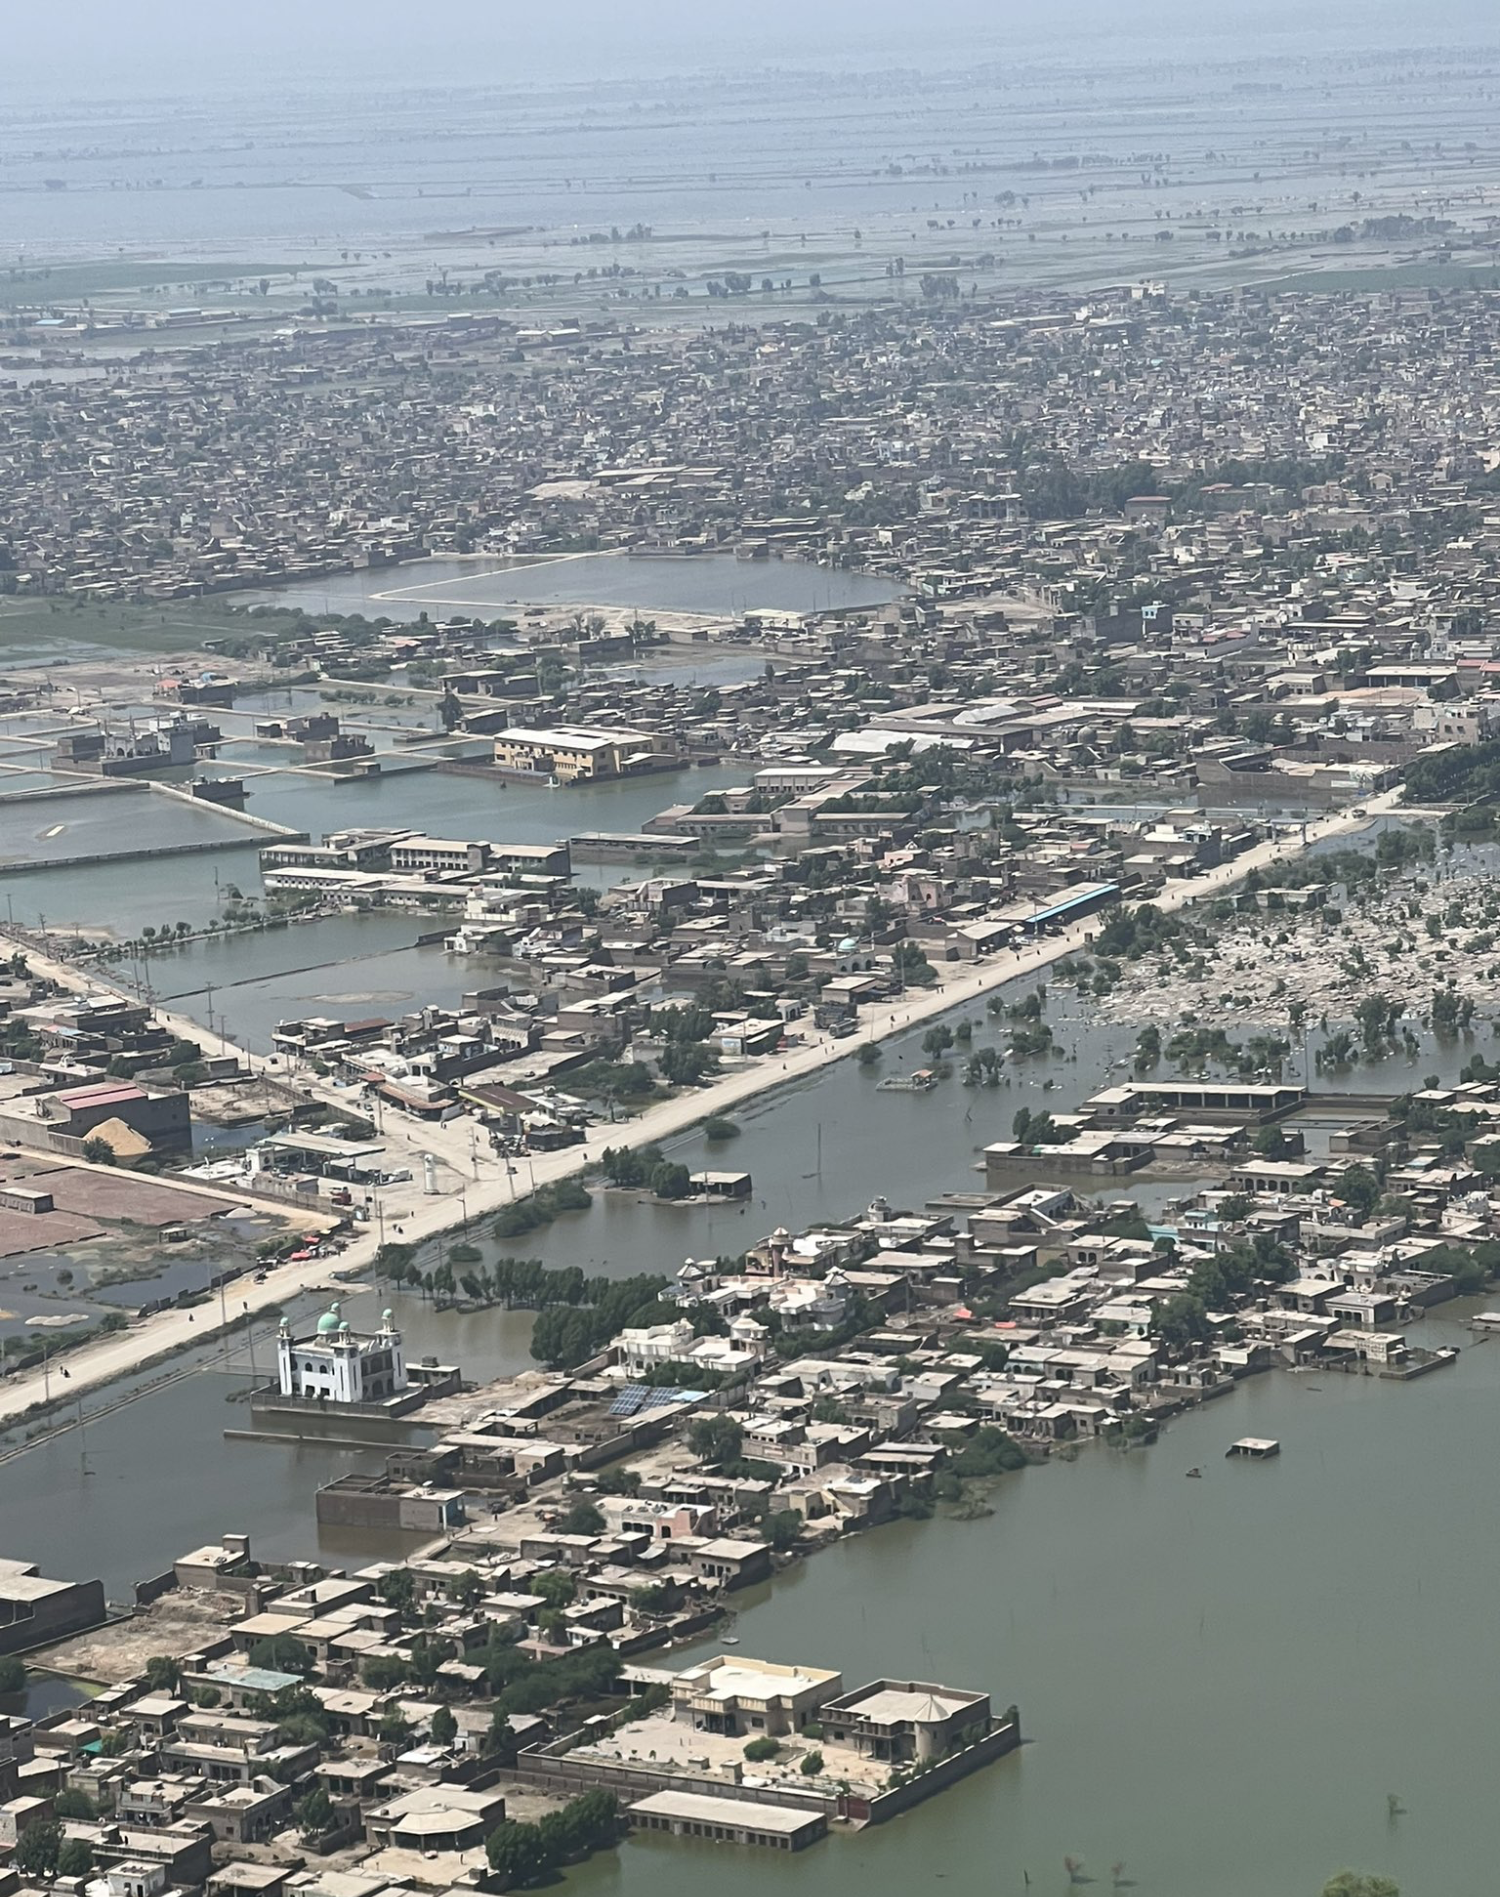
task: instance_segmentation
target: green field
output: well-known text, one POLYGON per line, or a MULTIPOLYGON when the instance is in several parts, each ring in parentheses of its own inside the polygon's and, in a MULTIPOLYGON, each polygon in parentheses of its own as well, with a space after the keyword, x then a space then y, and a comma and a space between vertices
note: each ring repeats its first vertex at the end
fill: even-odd
POLYGON ((0 307, 32 306, 139 289, 157 289, 178 294, 184 285, 209 284, 264 277, 275 280, 289 276, 294 271, 310 272, 315 266, 285 263, 224 263, 201 259, 174 260, 118 258, 49 267, 39 270, 9 268, 0 274, 0 307))
MULTIPOLYGON (((124 652, 172 654, 199 649, 204 639, 244 634, 253 628, 244 611, 219 598, 153 605, 118 602, 87 604, 65 599, 0 599, 0 665, 18 666, 63 655, 67 648, 94 648, 124 652)), ((252 623, 263 628, 264 618, 252 623)))
POLYGON ((1500 269, 1441 263, 1435 261, 1359 269, 1300 272, 1283 278, 1266 278, 1254 287, 1277 293, 1369 293, 1412 288, 1467 290, 1500 290, 1500 269))

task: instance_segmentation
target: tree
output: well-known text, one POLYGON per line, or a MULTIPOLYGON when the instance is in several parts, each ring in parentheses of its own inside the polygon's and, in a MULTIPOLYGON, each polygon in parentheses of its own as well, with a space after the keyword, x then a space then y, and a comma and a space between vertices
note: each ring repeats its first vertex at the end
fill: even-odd
POLYGON ((114 1166, 116 1159, 115 1151, 108 1141, 96 1136, 85 1139, 81 1151, 82 1158, 94 1165, 114 1166))
POLYGON ((16 1655, 0 1655, 0 1695, 12 1695, 21 1693, 25 1689, 26 1673, 24 1662, 16 1655))
POLYGON ((385 1275, 398 1284, 406 1281, 415 1264, 416 1248, 410 1245, 398 1243, 385 1243, 378 1248, 374 1262, 377 1276, 385 1275))
POLYGON ((713 1050, 704 1042, 669 1041, 663 1050, 658 1063, 663 1077, 670 1085, 695 1086, 717 1066, 717 1058, 713 1050))
POLYGON ((484 1596, 484 1584, 480 1576, 473 1570, 467 1570, 447 1583, 447 1592, 450 1599, 463 1608, 472 1610, 484 1596))
POLYGON ((523 1885, 537 1881, 552 1868, 552 1861, 544 1847, 539 1828, 533 1824, 505 1820, 487 1839, 485 1849, 491 1870, 505 1878, 509 1886, 523 1885))
POLYGON ((559 1609, 572 1603, 576 1596, 576 1583, 572 1575, 563 1569, 555 1568, 534 1576, 529 1584, 529 1591, 543 1600, 549 1609, 559 1609))
POLYGON ((679 1199, 687 1196, 691 1188, 691 1176, 687 1167, 683 1164, 664 1161, 652 1170, 649 1182, 651 1190, 656 1197, 664 1199, 679 1199))
POLYGON ((53 1814, 56 1818, 87 1822, 95 1819, 98 1815, 95 1803, 86 1792, 69 1787, 57 1793, 53 1799, 53 1814))
POLYGON ((1373 1173, 1362 1164, 1348 1167, 1336 1180, 1336 1194, 1363 1219, 1375 1208, 1380 1196, 1380 1185, 1373 1173))
POLYGON ((1183 1293, 1166 1300, 1156 1314, 1156 1331, 1162 1342, 1170 1348, 1184 1348, 1193 1343, 1206 1341, 1209 1335, 1205 1307, 1198 1297, 1183 1293))
POLYGON ((305 1837, 320 1837, 333 1827, 334 1808, 326 1788, 317 1786, 299 1801, 295 1808, 295 1818, 299 1829, 305 1837))
POLYGON ((563 1534, 586 1536, 603 1534, 606 1527, 605 1517, 596 1505, 585 1498, 581 1498, 572 1505, 563 1518, 560 1527, 563 1534))
POLYGON ((802 1760, 799 1768, 803 1776, 810 1778, 816 1777, 823 1771, 824 1761, 821 1751, 814 1749, 806 1754, 802 1760))
POLYGON ((434 1744, 443 1747, 451 1746, 457 1736, 458 1728, 455 1714, 446 1706, 439 1706, 433 1716, 430 1727, 430 1735, 434 1744))
POLYGON ((707 1139, 714 1142, 728 1141, 739 1136, 741 1130, 737 1123, 726 1116, 718 1115, 712 1117, 705 1123, 704 1132, 707 1139))
POLYGON ((781 1749, 779 1741, 769 1735, 750 1739, 743 1748, 745 1758, 752 1762, 762 1762, 776 1757, 781 1749))
POLYGON ((252 1666, 274 1671, 305 1676, 314 1670, 314 1657, 310 1649, 293 1635, 280 1634, 257 1641, 250 1649, 247 1657, 252 1666))
POLYGON ((62 1826, 54 1820, 32 1822, 20 1833, 14 1848, 12 1859, 13 1867, 24 1876, 49 1878, 56 1874, 62 1843, 62 1826))
POLYGON ((411 1676, 411 1668, 408 1661, 396 1655, 381 1655, 377 1654, 367 1660, 361 1670, 361 1678, 364 1684, 373 1691, 380 1692, 393 1691, 406 1683, 411 1676))
POLYGON ((181 1672, 179 1661, 172 1655, 154 1655, 146 1661, 145 1675, 148 1686, 155 1692, 175 1694, 180 1684, 181 1672))
POLYGON ((85 1838, 64 1839, 59 1849, 57 1861, 57 1873, 60 1878, 87 1878, 94 1868, 94 1855, 92 1846, 85 1838))
POLYGON ((393 1569, 382 1576, 377 1590, 386 1606, 397 1608, 404 1616, 413 1608, 416 1586, 414 1576, 407 1569, 393 1569))
POLYGON ((718 1463, 739 1461, 743 1446, 743 1429, 739 1422, 729 1414, 721 1413, 697 1417, 688 1428, 688 1443, 698 1461, 718 1463))
POLYGON ((1380 1875, 1344 1870, 1330 1878, 1323 1887, 1322 1897, 1400 1897, 1399 1886, 1392 1880, 1380 1875))
POLYGON ((759 1526, 762 1538, 777 1553, 789 1552, 799 1542, 802 1529, 802 1518, 793 1510, 781 1510, 768 1515, 759 1526))
POLYGON ((1258 1130, 1252 1143, 1256 1154, 1269 1159, 1279 1159, 1302 1150, 1300 1139, 1292 1137, 1279 1125, 1269 1123, 1258 1130))

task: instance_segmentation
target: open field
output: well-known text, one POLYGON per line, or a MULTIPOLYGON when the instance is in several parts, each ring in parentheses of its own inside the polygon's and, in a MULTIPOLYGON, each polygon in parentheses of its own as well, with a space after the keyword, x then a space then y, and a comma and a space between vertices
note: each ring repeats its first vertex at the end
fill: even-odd
POLYGON ((219 262, 201 257, 172 260, 142 256, 56 264, 43 269, 9 270, 0 275, 0 307, 34 306, 40 303, 95 296, 139 288, 148 295, 153 291, 178 293, 183 286, 193 286, 208 294, 212 288, 244 279, 283 278, 313 266, 282 263, 219 262))
POLYGON ((242 635, 248 630, 242 610, 219 598, 150 605, 120 601, 85 603, 69 599, 0 598, 0 665, 23 666, 40 656, 55 664, 57 656, 47 648, 75 646, 164 655, 200 649, 203 639, 242 635))

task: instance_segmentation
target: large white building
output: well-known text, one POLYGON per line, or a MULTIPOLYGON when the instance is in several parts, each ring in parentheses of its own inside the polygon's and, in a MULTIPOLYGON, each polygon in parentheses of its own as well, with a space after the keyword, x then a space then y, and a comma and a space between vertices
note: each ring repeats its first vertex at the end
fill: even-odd
POLYGON ((392 1310, 384 1310, 381 1331, 373 1337, 352 1332, 336 1301, 319 1320, 312 1338, 294 1338, 284 1317, 278 1335, 278 1371, 282 1397, 325 1400, 330 1403, 353 1404, 381 1403, 407 1389, 408 1379, 400 1332, 394 1327, 392 1310))

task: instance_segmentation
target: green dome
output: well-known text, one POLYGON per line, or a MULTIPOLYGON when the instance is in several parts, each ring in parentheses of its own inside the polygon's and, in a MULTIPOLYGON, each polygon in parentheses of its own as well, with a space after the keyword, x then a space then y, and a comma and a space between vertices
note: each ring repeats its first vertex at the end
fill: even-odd
POLYGON ((329 1310, 319 1318, 316 1329, 319 1336, 325 1336, 337 1333, 343 1322, 338 1305, 336 1302, 329 1310))

